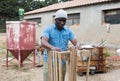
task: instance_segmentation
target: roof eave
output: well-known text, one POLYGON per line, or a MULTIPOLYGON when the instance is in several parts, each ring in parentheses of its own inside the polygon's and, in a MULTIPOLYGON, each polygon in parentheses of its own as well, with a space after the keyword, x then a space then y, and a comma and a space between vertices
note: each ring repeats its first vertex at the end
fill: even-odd
MULTIPOLYGON (((61 8, 63 9, 73 8, 78 7, 91 5, 98 4, 107 3, 117 1, 119 0, 107 0, 105 1, 97 2, 84 4, 80 5, 69 6, 67 7, 61 8)), ((60 8, 55 8, 57 9, 53 9, 46 11, 39 11, 33 12, 31 11, 24 14, 25 16, 28 15, 33 15, 37 14, 42 13, 53 11, 60 9, 60 8)), ((55 4, 54 3, 54 5, 55 5, 55 4)), ((51 5, 50 4, 50 6, 51 6, 51 5)), ((41 7, 41 9, 42 9, 42 8, 41 7)))

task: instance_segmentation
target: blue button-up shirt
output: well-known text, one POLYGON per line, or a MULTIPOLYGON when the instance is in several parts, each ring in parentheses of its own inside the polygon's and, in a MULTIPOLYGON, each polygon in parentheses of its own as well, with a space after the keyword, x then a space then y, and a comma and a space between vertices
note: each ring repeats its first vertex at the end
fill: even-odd
MULTIPOLYGON (((56 47, 58 47, 62 49, 62 51, 66 51, 67 49, 68 44, 69 40, 73 40, 75 37, 73 33, 68 27, 64 26, 62 30, 61 31, 57 29, 56 25, 55 24, 51 24, 53 25, 50 25, 46 27, 45 28, 43 31, 41 36, 43 37, 47 37, 48 38, 48 42, 52 45, 56 47)), ((46 61, 47 63, 48 58, 47 54, 47 50, 44 51, 44 55, 43 58, 44 56, 44 61, 46 61)))

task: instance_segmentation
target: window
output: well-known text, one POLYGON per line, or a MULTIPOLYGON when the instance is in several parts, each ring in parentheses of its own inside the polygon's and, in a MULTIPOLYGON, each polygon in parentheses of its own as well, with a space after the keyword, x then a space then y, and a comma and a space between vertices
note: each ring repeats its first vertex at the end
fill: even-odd
POLYGON ((116 24, 120 24, 120 9, 113 9, 111 10, 106 10, 102 11, 104 12, 104 21, 105 23, 116 24))
POLYGON ((34 18, 30 19, 27 19, 30 21, 37 22, 37 24, 40 28, 41 22, 41 18, 34 18))
POLYGON ((68 15, 68 19, 66 23, 66 24, 70 26, 73 25, 80 25, 80 13, 76 13, 72 14, 70 14, 68 15))

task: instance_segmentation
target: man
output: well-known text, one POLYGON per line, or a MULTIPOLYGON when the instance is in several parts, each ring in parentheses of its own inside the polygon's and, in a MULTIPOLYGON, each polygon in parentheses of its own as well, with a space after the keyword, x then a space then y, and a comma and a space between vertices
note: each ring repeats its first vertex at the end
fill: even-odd
MULTIPOLYGON (((48 81, 48 61, 47 63, 48 59, 47 54, 47 49, 55 51, 60 51, 58 52, 62 51, 66 51, 67 50, 69 39, 72 43, 72 44, 78 48, 79 46, 79 45, 73 33, 69 28, 65 26, 67 18, 68 18, 67 13, 67 12, 61 9, 57 11, 55 15, 55 23, 51 25, 50 25, 44 29, 41 37, 41 41, 42 47, 43 45, 46 49, 44 52, 44 69, 43 73, 44 81, 48 81)), ((63 74, 63 81, 64 81, 66 69, 66 63, 64 60, 62 64, 63 68, 63 72, 62 70, 63 74)))

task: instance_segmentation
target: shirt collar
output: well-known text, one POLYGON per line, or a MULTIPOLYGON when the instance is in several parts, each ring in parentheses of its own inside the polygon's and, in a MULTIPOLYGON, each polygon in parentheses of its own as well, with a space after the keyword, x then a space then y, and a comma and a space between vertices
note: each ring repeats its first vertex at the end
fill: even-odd
MULTIPOLYGON (((54 28, 57 29, 56 25, 54 23, 54 28)), ((65 26, 61 29, 64 30, 65 30, 65 26)))

